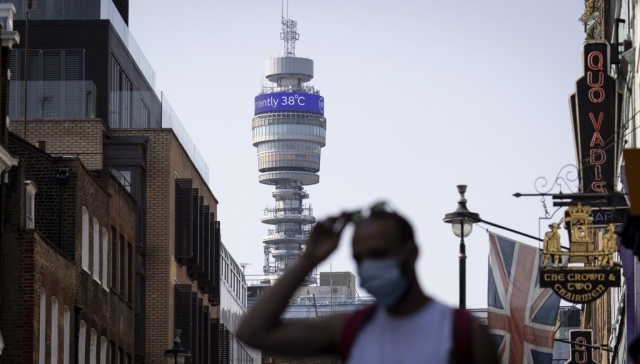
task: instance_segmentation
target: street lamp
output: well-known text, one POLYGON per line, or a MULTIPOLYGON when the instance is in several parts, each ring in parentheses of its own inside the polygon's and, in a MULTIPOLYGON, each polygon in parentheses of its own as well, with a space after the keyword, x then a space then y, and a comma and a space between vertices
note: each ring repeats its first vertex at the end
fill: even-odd
POLYGON ((174 341, 174 345, 171 349, 164 351, 164 356, 172 360, 169 362, 172 364, 184 364, 186 357, 190 356, 189 350, 182 348, 180 339, 179 338, 181 331, 180 329, 175 329, 174 332, 175 336, 174 341))
POLYGON ((457 209, 453 212, 445 214, 443 221, 451 224, 454 235, 460 238, 459 263, 459 307, 462 311, 466 309, 466 255, 464 238, 470 235, 474 223, 480 221, 480 217, 479 214, 469 211, 466 206, 467 201, 464 195, 465 195, 467 187, 466 185, 458 185, 457 188, 460 195, 457 209))

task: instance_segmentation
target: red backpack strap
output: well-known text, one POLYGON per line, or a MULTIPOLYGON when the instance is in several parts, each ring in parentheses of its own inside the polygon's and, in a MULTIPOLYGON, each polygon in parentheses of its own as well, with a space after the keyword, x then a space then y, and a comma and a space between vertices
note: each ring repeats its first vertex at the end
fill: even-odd
POLYGON ((464 310, 456 309, 454 311, 453 340, 453 347, 456 364, 470 364, 474 363, 472 349, 472 334, 471 329, 472 319, 471 314, 464 310))
POLYGON ((376 309, 376 306, 369 306, 356 311, 348 317, 343 328, 340 349, 340 356, 345 362, 349 355, 351 347, 354 342, 357 335, 361 328, 369 321, 376 309))

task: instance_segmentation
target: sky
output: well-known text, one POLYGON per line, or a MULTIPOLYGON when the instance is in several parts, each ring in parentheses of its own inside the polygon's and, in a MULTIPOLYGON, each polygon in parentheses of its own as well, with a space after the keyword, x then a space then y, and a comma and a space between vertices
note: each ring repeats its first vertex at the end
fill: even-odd
MULTIPOLYGON (((379 200, 387 200, 413 224, 420 251, 417 267, 419 281, 428 294, 456 307, 458 300, 458 239, 441 219, 457 207, 457 184, 467 184, 468 208, 489 221, 537 236, 545 233, 548 223, 540 197, 513 198, 514 192, 533 193, 537 177, 546 177, 551 184, 563 166, 575 163, 568 99, 581 72, 581 48, 585 35, 579 18, 585 6, 582 0, 563 1, 551 0, 529 1, 497 0, 475 1, 439 1, 289 0, 289 17, 299 22, 296 56, 314 59, 316 76, 311 82, 325 98, 328 143, 322 151, 320 184, 306 187, 315 216, 321 219, 340 211, 366 207, 379 200)), ((265 207, 274 205, 270 187, 258 183, 257 152, 250 139, 254 97, 261 91, 267 58, 283 56, 283 44, 280 39, 281 1, 130 0, 129 28, 156 72, 156 89, 163 91, 210 167, 210 187, 218 200, 223 242, 238 263, 249 263, 246 274, 262 274, 263 240, 269 226, 259 223, 265 207)), ((476 225, 467 242, 467 308, 482 308, 487 306, 488 233, 476 225)), ((350 232, 346 232, 337 251, 320 266, 319 271, 356 271, 351 255, 350 232)), ((490 227, 492 231, 536 246, 536 241, 490 227)), ((546 205, 553 212, 552 202, 547 198, 546 205)))

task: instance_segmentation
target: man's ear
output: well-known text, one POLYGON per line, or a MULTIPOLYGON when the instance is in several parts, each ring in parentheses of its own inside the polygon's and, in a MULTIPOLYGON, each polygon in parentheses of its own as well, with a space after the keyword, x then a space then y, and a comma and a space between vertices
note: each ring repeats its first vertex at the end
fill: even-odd
POLYGON ((406 265, 411 268, 415 266, 419 254, 419 250, 416 242, 412 240, 412 241, 406 243, 410 245, 409 252, 406 259, 406 265))
POLYGON ((413 240, 407 243, 411 245, 410 251, 405 262, 404 261, 404 266, 403 268, 404 272, 413 272, 412 274, 415 278, 416 274, 416 264, 419 252, 419 250, 416 242, 413 240))
POLYGON ((415 263, 417 260, 419 253, 419 249, 417 244, 414 239, 410 243, 412 246, 411 250, 410 255, 411 260, 415 263))

